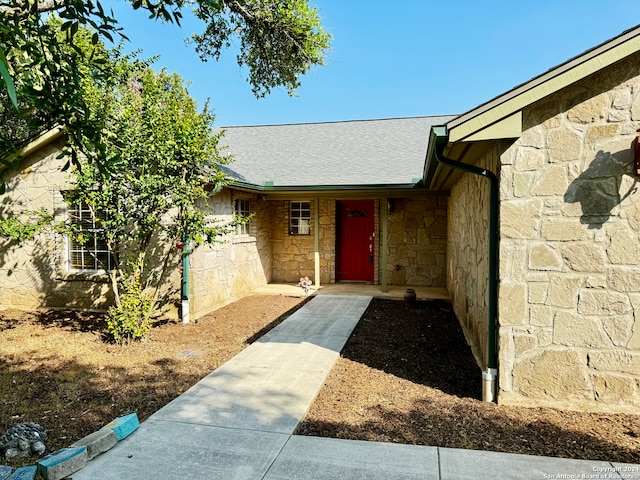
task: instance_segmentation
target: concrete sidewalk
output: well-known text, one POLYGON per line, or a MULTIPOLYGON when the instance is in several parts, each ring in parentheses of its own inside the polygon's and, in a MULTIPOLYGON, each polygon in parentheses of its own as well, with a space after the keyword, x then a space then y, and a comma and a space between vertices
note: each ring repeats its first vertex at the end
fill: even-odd
POLYGON ((582 461, 441 448, 296 436, 292 433, 314 399, 353 329, 371 300, 368 296, 327 296, 317 296, 277 327, 145 421, 138 430, 72 476, 73 480, 207 480, 368 479, 500 479, 621 478, 640 480, 640 467, 595 461, 582 461))

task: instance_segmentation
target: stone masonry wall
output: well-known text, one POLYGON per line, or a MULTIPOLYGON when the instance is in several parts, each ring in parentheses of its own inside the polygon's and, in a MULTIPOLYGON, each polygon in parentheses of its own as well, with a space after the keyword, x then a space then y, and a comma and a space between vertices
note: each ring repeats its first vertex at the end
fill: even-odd
MULTIPOLYGON (((451 190, 449 202, 448 227, 447 276, 447 286, 455 313, 460 321, 467 340, 479 366, 484 370, 487 365, 487 358, 488 310, 487 312, 489 236, 488 232, 490 196, 489 182, 486 178, 466 172, 451 190)), ((500 150, 497 145, 479 160, 477 166, 496 172, 498 167, 500 150)))
POLYGON ((252 216, 248 235, 229 234, 216 243, 209 245, 200 245, 190 257, 191 277, 191 314, 196 318, 252 292, 257 288, 269 283, 271 275, 271 259, 270 236, 271 212, 266 202, 258 200, 257 196, 226 190, 209 200, 209 208, 213 217, 223 222, 231 221, 233 217, 234 199, 239 198, 250 200, 252 216))
POLYGON ((444 287, 446 282, 445 278, 446 274, 445 267, 447 247, 447 196, 426 196, 410 198, 394 198, 389 200, 388 231, 388 280, 391 285, 423 286, 434 287, 444 287))
POLYGON ((336 257, 335 253, 336 249, 336 202, 331 199, 319 199, 320 246, 320 260, 321 284, 335 283, 336 257))
POLYGON ((501 174, 499 328, 499 402, 532 405, 550 405, 582 409, 637 410, 640 405, 640 207, 640 192, 632 168, 631 144, 640 125, 640 57, 636 55, 542 101, 523 112, 524 133, 502 156, 501 174))
MULTIPOLYGON (((314 199, 305 199, 311 203, 311 226, 309 235, 289 235, 289 226, 290 202, 286 200, 268 201, 272 213, 271 236, 273 260, 273 270, 272 281, 276 283, 298 283, 300 277, 306 276, 315 281, 314 274, 314 253, 315 205, 314 199)), ((320 280, 321 284, 335 283, 335 200, 327 199, 319 199, 319 224, 320 280)))
MULTIPOLYGON (((35 308, 46 307, 93 309, 105 309, 114 301, 107 275, 101 274, 69 273, 66 266, 67 238, 49 229, 37 234, 35 238, 19 245, 0 238, 0 308, 7 307, 35 308)), ((191 256, 192 316, 197 317, 252 291, 257 287, 269 283, 271 264, 269 240, 270 213, 265 204, 257 201, 257 197, 248 196, 256 213, 252 228, 253 235, 245 237, 230 236, 221 243, 210 246, 199 246, 191 256)), ((56 222, 66 221, 67 207, 61 192, 73 188, 73 180, 70 173, 61 171, 67 159, 56 159, 62 145, 54 143, 43 148, 22 162, 18 170, 5 172, 7 191, 2 197, 0 217, 25 211, 43 208, 54 215, 56 222)), ((171 317, 177 314, 176 306, 179 302, 181 279, 176 267, 179 257, 170 265, 170 274, 161 291, 164 305, 163 312, 171 317)), ((233 211, 233 194, 230 189, 208 201, 212 215, 222 220, 231 220, 233 211)))
MULTIPOLYGON (((100 309, 106 307, 111 300, 110 288, 105 275, 69 275, 66 270, 66 237, 49 230, 37 234, 33 240, 28 240, 19 245, 4 239, 0 239, 0 307, 18 307, 25 308, 56 307, 100 309)), ((6 192, 1 198, 0 217, 19 214, 24 211, 33 211, 44 208, 58 220, 63 221, 66 215, 66 206, 61 192, 73 187, 69 172, 61 171, 67 159, 56 159, 63 144, 53 142, 22 161, 18 169, 5 172, 6 192)))
MULTIPOLYGON (((389 229, 388 240, 389 252, 387 265, 389 285, 398 285, 444 287, 445 283, 447 196, 426 196, 425 197, 397 198, 390 200, 389 229)), ((313 220, 309 235, 289 236, 289 200, 268 201, 272 214, 271 236, 273 261, 272 282, 297 283, 302 275, 313 279, 314 265, 313 220)), ((319 199, 319 243, 321 284, 335 283, 336 219, 336 199, 319 199)), ((379 239, 376 250, 374 283, 379 283, 379 264, 381 243, 379 239)), ((375 224, 376 238, 380 239, 379 207, 387 200, 376 200, 376 219, 375 224)), ((312 219, 315 214, 314 203, 311 199, 312 219)))

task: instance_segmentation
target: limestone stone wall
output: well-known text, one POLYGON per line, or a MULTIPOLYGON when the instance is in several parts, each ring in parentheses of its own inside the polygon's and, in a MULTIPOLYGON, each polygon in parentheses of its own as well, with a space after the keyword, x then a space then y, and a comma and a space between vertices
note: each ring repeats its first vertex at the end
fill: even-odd
MULTIPOLYGON (((446 270, 447 278, 447 286, 455 313, 460 321, 467 340, 479 366, 484 370, 487 366, 487 357, 488 313, 487 308, 489 253, 489 233, 488 229, 490 185, 486 178, 467 173, 462 176, 450 192, 448 220, 448 245, 446 270)), ((496 172, 499 164, 500 146, 497 145, 478 161, 477 166, 496 172)))
MULTIPOLYGON (((101 309, 110 302, 110 289, 105 276, 93 275, 68 275, 66 268, 66 237, 48 229, 36 235, 34 239, 19 244, 0 238, 0 307, 38 308, 43 307, 60 307, 101 309)), ((44 208, 58 220, 65 220, 66 206, 61 192, 72 187, 70 173, 61 171, 67 159, 56 159, 63 144, 56 142, 44 147, 21 162, 19 168, 5 172, 6 193, 0 197, 0 217, 19 214, 24 211, 33 211, 44 208)))
POLYGON ((447 196, 433 196, 402 198, 393 198, 388 201, 389 212, 388 217, 388 282, 392 285, 423 286, 434 287, 445 287, 446 279, 445 267, 447 247, 447 196))
POLYGON ((289 200, 276 200, 268 202, 271 212, 271 243, 273 259, 273 268, 272 281, 276 283, 298 283, 300 277, 306 276, 315 281, 314 274, 315 265, 314 260, 315 252, 314 247, 315 217, 316 213, 319 215, 319 224, 320 280, 321 284, 335 283, 335 200, 329 199, 318 199, 318 212, 316 212, 315 200, 310 198, 302 200, 311 202, 311 216, 312 220, 309 235, 289 235, 289 200))
MULTIPOLYGON (((445 287, 445 279, 447 196, 425 196, 417 197, 376 200, 375 226, 377 245, 375 258, 374 283, 379 283, 381 266, 379 262, 382 243, 380 239, 380 205, 385 204, 389 210, 388 257, 388 284, 399 285, 445 287)), ((271 211, 271 239, 273 262, 272 282, 297 283, 301 276, 314 277, 314 221, 309 235, 289 236, 289 200, 274 200, 267 202, 271 211)), ((321 284, 335 283, 336 241, 336 199, 320 198, 318 202, 319 208, 319 244, 321 284)), ((315 215, 315 202, 311 198, 312 217, 315 215)))
POLYGON ((631 146, 640 125, 640 58, 636 55, 532 106, 523 112, 524 134, 501 156, 500 267, 499 312, 499 402, 562 406, 581 409, 636 410, 640 405, 640 193, 632 167, 631 146))
POLYGON ((321 284, 335 283, 336 257, 335 253, 336 249, 336 201, 329 199, 319 199, 320 251, 320 260, 321 284))
MULTIPOLYGON (((33 308, 46 307, 92 309, 106 309, 114 300, 107 276, 103 274, 69 274, 67 266, 67 238, 49 229, 38 233, 34 239, 19 245, 0 238, 0 308, 10 307, 33 308)), ((243 196, 250 200, 256 215, 252 223, 251 235, 243 237, 231 235, 212 246, 199 246, 190 257, 191 275, 191 315, 197 317, 242 296, 267 283, 271 276, 270 227, 270 211, 254 196, 243 196)), ((59 222, 65 222, 68 210, 61 192, 74 188, 71 173, 61 171, 67 159, 57 159, 62 143, 52 143, 21 162, 19 169, 5 172, 7 191, 0 199, 0 217, 28 210, 46 209, 59 222)), ((162 288, 163 313, 175 317, 180 299, 181 277, 176 267, 181 257, 177 254, 171 263, 168 277, 162 288)), ((234 194, 230 189, 208 200, 208 208, 214 218, 224 221, 232 219, 234 194)))
POLYGON ((271 212, 267 204, 256 196, 229 190, 225 190, 209 200, 209 208, 213 217, 222 222, 231 221, 233 217, 234 199, 240 198, 249 200, 253 216, 250 223, 249 235, 229 234, 216 243, 199 246, 190 257, 191 289, 191 314, 196 318, 213 310, 251 293, 257 288, 268 284, 271 278, 271 270, 270 225, 272 221, 271 212))

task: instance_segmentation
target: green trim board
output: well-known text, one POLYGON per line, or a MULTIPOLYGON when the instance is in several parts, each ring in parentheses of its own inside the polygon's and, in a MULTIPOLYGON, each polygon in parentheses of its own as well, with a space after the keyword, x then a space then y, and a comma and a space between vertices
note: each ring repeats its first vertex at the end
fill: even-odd
POLYGON ((566 62, 472 110, 448 122, 449 142, 510 138, 514 138, 513 122, 517 119, 511 117, 525 107, 629 56, 640 51, 640 25, 625 32, 618 36, 566 62), (502 129, 506 125, 500 123, 511 118, 508 122, 510 128, 502 129), (496 125, 500 126, 485 133, 479 133, 496 125))

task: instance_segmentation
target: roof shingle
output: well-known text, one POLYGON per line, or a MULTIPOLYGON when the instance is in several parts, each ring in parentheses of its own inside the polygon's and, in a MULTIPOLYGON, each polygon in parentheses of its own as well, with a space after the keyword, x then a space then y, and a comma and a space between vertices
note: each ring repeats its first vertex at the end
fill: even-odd
POLYGON ((222 152, 233 155, 234 161, 224 168, 228 174, 239 182, 260 186, 267 184, 275 187, 352 186, 376 186, 413 184, 422 176, 431 126, 444 124, 455 116, 430 116, 372 120, 261 126, 227 127, 220 143, 228 148, 222 152))

